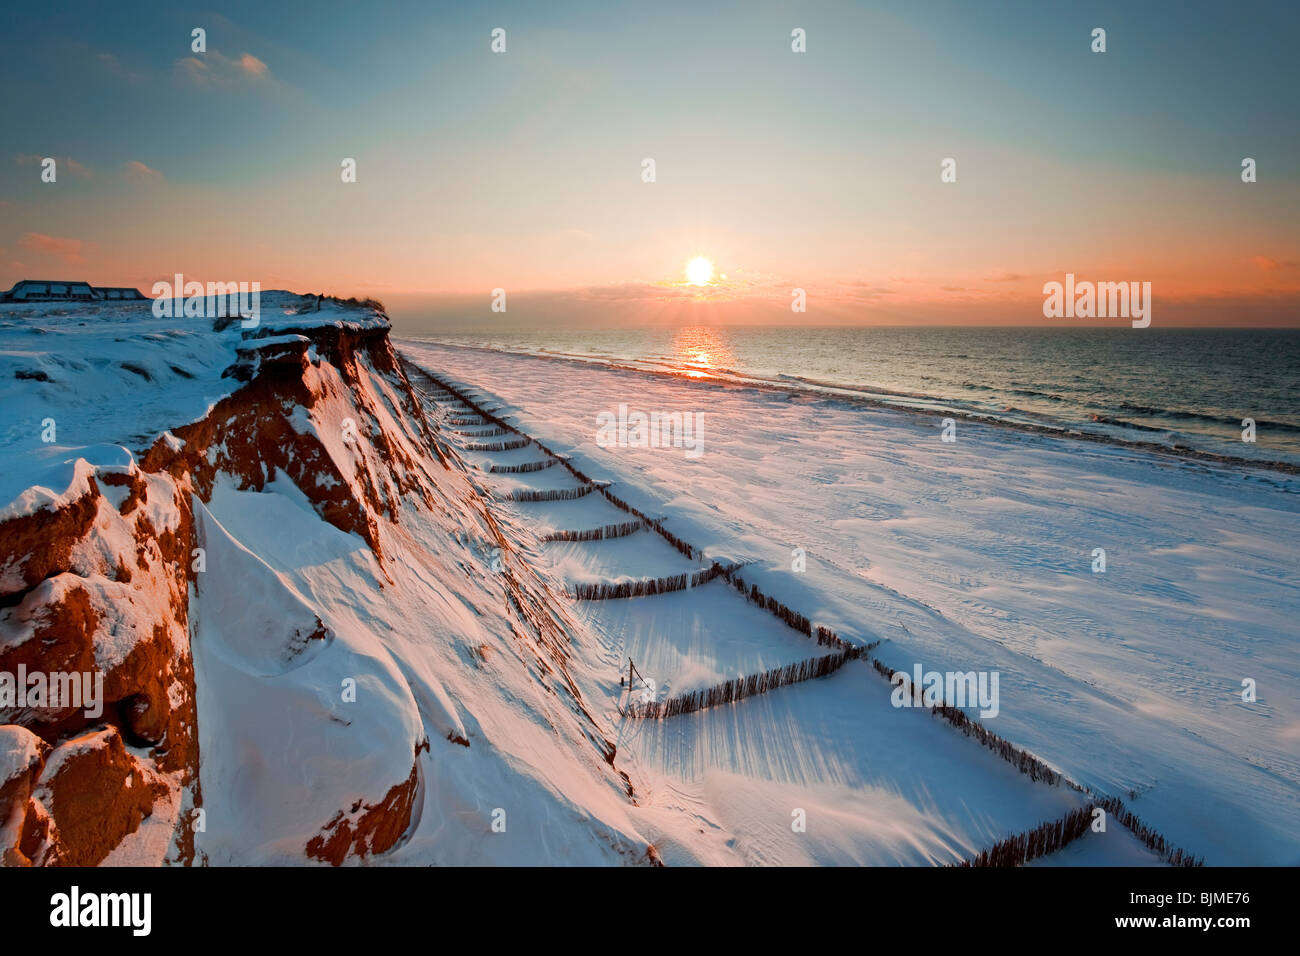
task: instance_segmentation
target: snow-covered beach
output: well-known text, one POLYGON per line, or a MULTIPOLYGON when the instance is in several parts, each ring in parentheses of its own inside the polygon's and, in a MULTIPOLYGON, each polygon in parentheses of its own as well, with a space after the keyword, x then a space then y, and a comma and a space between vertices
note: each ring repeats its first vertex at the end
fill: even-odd
MULTIPOLYGON (((885 641, 875 654, 896 669, 995 670, 1001 674, 1001 711, 989 726, 1086 786, 1126 798, 1142 819, 1214 864, 1293 864, 1300 859, 1300 667, 1295 649, 1300 567, 1300 484, 1290 475, 1225 467, 1131 448, 1045 436, 962 420, 951 443, 942 441, 940 419, 769 390, 544 358, 402 341, 398 346, 410 360, 463 386, 514 423, 649 514, 671 514, 670 528, 717 560, 746 561, 745 579, 847 637, 885 641), (600 447, 596 417, 622 403, 645 412, 702 413, 704 453, 695 459, 672 447, 600 447), (795 549, 803 549, 806 571, 793 571, 795 549), (1246 680, 1258 690, 1256 701, 1242 700, 1246 680), (1098 548, 1105 550, 1105 572, 1094 571, 1098 548)), ((688 758, 649 740, 640 757, 659 766, 688 758)), ((749 760, 735 753, 711 767, 723 775, 749 760)))

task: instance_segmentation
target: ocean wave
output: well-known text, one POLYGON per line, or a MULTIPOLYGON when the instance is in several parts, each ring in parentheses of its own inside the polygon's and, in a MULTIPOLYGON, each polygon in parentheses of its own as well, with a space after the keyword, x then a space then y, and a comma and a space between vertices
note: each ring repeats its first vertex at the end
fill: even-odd
POLYGON ((1140 431, 1156 433, 1172 433, 1172 429, 1143 425, 1110 416, 1095 414, 1089 415, 1089 421, 1098 424, 1111 425, 1140 431))
MULTIPOLYGON (((1176 409, 1169 409, 1126 402, 1120 402, 1117 407, 1123 410, 1153 417, 1187 421, 1202 421, 1226 426, 1232 429, 1240 429, 1242 420, 1235 417, 1176 409)), ((1254 419, 1257 429, 1267 428, 1273 430, 1300 434, 1300 425, 1263 419, 1254 419)))

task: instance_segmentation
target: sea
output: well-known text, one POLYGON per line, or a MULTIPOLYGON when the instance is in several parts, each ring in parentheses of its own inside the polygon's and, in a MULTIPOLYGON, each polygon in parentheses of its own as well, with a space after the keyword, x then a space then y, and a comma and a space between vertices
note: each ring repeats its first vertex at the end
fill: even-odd
POLYGON ((901 407, 936 409, 1016 423, 1079 431, 1119 441, 1155 443, 1258 461, 1300 465, 1300 329, 1185 329, 970 327, 645 326, 608 329, 420 332, 418 320, 395 318, 395 334, 421 340, 529 354, 557 356, 666 373, 861 397, 901 407))

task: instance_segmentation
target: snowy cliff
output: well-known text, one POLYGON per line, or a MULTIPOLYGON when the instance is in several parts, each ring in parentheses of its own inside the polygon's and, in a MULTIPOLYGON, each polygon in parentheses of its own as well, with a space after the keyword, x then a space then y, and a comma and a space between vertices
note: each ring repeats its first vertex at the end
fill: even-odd
POLYGON ((10 412, 0 443, 0 674, 103 674, 101 711, 37 698, 17 707, 0 697, 0 846, 9 864, 344 862, 363 858, 413 862, 537 862, 537 842, 499 839, 516 826, 564 832, 562 857, 578 862, 646 862, 654 856, 627 817, 636 795, 615 764, 615 747, 585 704, 571 671, 576 627, 554 589, 525 564, 495 523, 473 478, 430 419, 388 340, 388 320, 376 305, 268 293, 256 329, 222 319, 155 319, 147 304, 6 307, 0 313, 0 394, 10 412))

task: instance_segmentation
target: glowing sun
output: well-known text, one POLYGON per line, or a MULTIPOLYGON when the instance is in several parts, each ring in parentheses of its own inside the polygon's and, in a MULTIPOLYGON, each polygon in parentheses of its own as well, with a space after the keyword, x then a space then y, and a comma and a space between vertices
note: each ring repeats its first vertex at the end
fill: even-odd
POLYGON ((708 285, 713 276, 713 265, 710 260, 704 257, 697 256, 687 264, 685 272, 688 282, 693 285, 700 286, 708 285))

